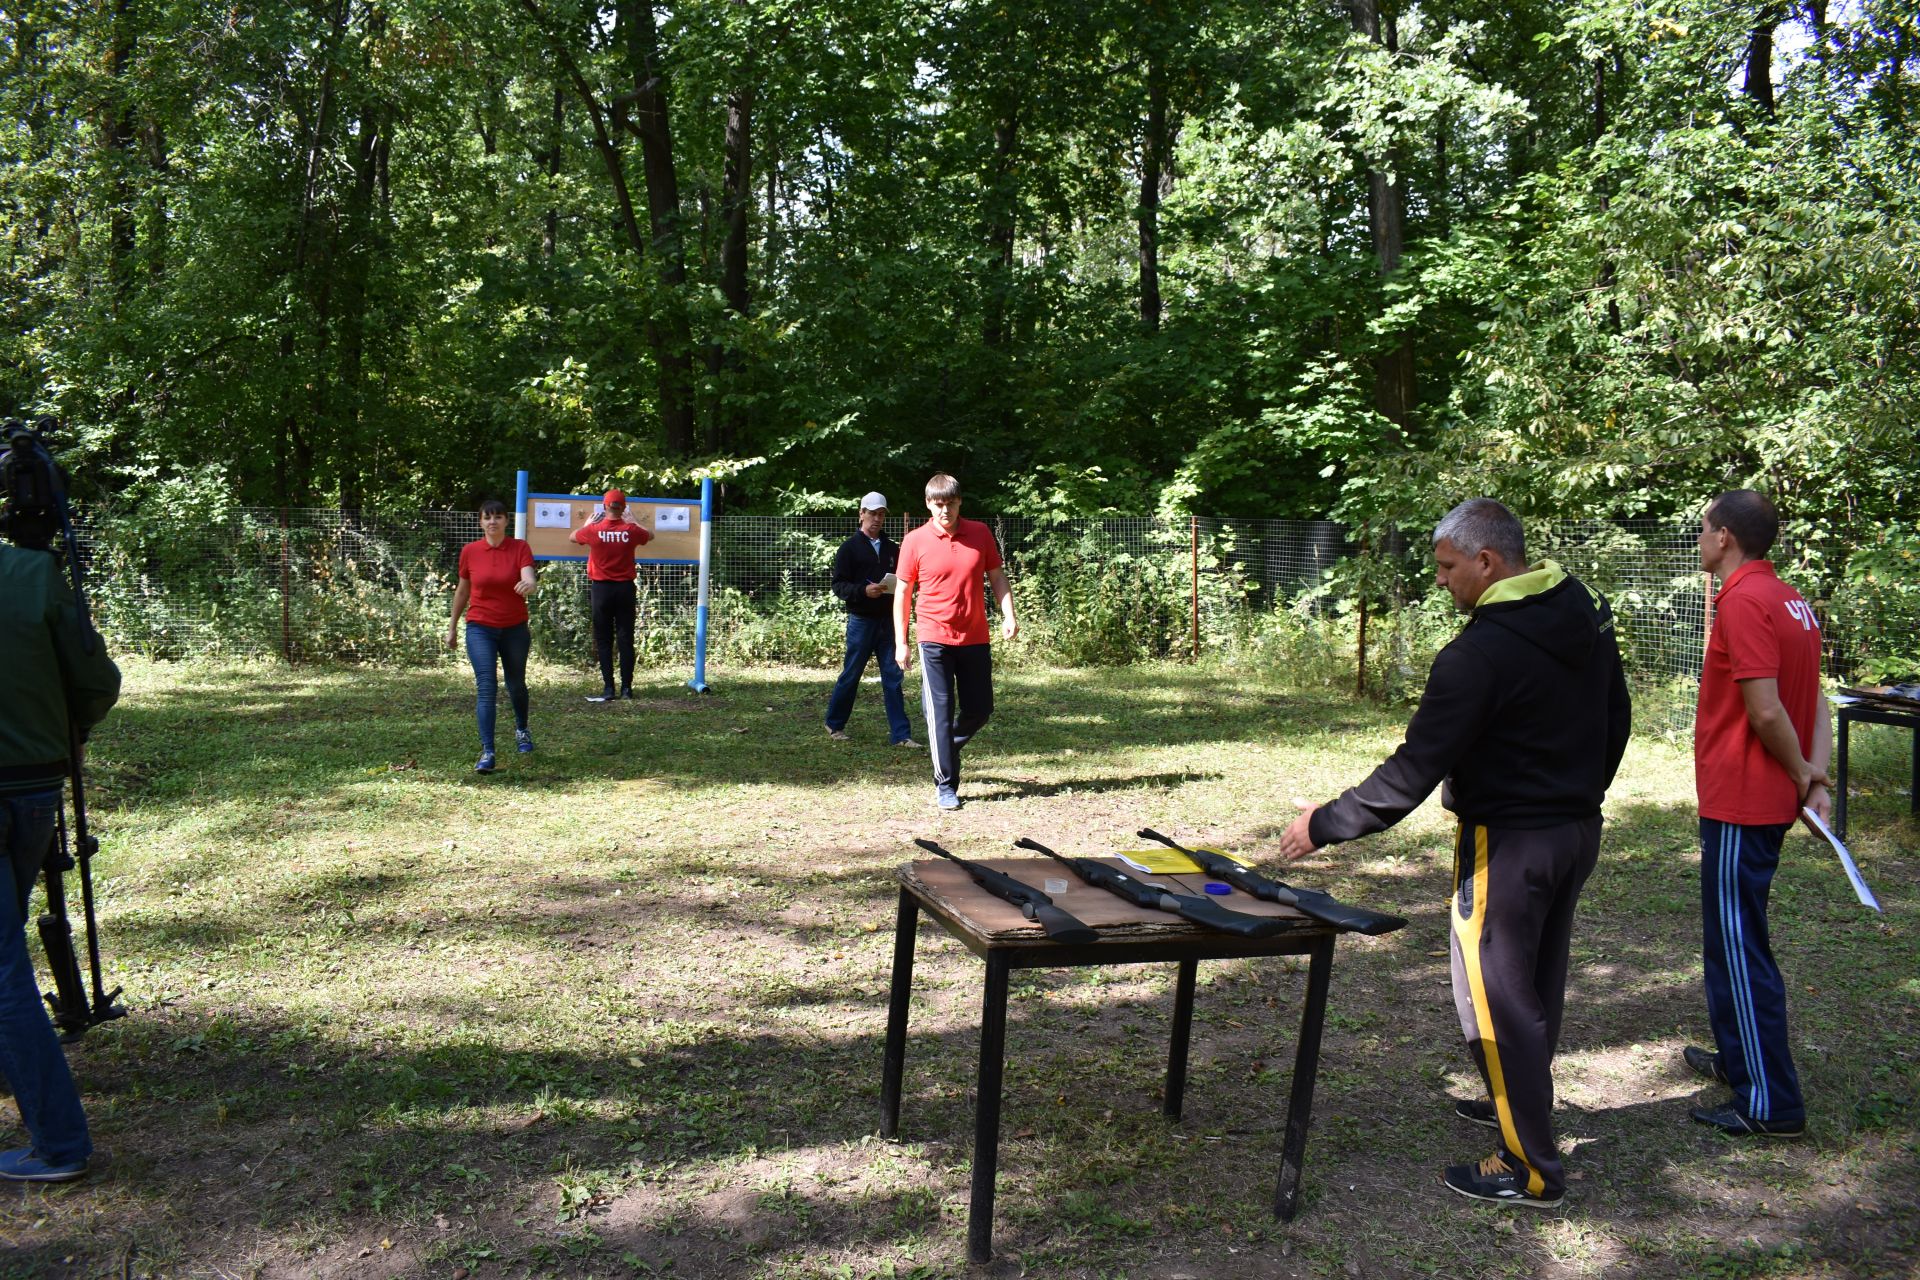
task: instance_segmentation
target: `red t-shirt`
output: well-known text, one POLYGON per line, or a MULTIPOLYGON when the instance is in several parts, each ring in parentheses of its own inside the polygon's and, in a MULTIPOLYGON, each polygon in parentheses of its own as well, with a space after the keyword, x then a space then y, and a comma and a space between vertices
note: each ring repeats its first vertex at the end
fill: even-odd
POLYGON ((570 535, 571 541, 588 546, 588 577, 590 581, 632 581, 636 578, 635 552, 652 539, 651 531, 624 518, 604 517, 573 531, 570 535))
POLYGON ((535 563, 529 544, 510 535, 497 547, 490 546, 484 538, 465 545, 460 553, 458 575, 471 583, 471 595, 466 617, 469 622, 495 627, 510 627, 526 622, 529 616, 525 600, 512 589, 519 580, 521 569, 535 563))
POLYGON ((1730 575, 1715 598, 1715 616, 1705 655, 1699 692, 1695 740, 1696 785, 1701 817, 1742 825, 1793 823, 1799 812, 1796 788, 1786 771, 1772 756, 1748 720, 1740 680, 1775 678, 1780 699, 1798 738, 1802 754, 1810 757, 1820 689, 1822 638, 1813 610, 1795 590, 1779 580, 1769 561, 1749 561, 1730 575))
POLYGON ((916 584, 917 638, 922 643, 968 645, 991 642, 985 602, 985 574, 1002 567, 1001 554, 986 524, 961 517, 952 536, 944 532, 932 521, 909 532, 901 542, 896 573, 901 583, 916 584))

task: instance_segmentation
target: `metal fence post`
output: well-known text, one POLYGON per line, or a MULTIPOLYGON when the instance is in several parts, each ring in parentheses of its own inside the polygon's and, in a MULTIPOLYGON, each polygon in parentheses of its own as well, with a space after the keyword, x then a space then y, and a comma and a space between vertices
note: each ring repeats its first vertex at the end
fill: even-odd
POLYGON ((291 665, 294 661, 290 614, 290 556, 287 508, 282 507, 279 512, 280 537, 280 590, 281 600, 282 650, 284 659, 291 665))
POLYGON ((1359 598, 1357 673, 1355 691, 1357 696, 1364 696, 1366 677, 1366 656, 1368 617, 1368 601, 1367 588, 1368 524, 1363 522, 1360 543, 1361 564, 1357 582, 1359 598))
POLYGON ((1199 650, 1198 552, 1197 527, 1197 515, 1190 513, 1191 561, 1191 660, 1197 663, 1199 650))

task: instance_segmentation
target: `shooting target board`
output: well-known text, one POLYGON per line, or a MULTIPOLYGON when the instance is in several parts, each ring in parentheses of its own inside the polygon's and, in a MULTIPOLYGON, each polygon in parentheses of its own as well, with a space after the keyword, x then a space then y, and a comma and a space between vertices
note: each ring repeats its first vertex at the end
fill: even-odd
MULTIPOLYGON (((626 519, 647 529, 654 536, 636 554, 637 564, 698 564, 700 551, 701 511, 699 500, 631 496, 627 501, 626 519)), ((601 495, 527 494, 526 537, 536 560, 585 561, 587 548, 571 540, 571 533, 604 515, 601 495)))

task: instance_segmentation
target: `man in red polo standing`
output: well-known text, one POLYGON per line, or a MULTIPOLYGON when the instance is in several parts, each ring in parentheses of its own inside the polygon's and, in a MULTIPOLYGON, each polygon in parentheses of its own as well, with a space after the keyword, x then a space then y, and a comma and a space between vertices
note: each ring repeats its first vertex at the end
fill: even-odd
POLYGON ((1723 1105, 1691 1109, 1692 1119, 1730 1134, 1794 1138, 1805 1132, 1805 1104, 1789 1047, 1785 983, 1771 950, 1767 918, 1769 895, 1784 837, 1805 807, 1826 820, 1831 806, 1827 773, 1832 731, 1821 687, 1821 632, 1813 610, 1766 559, 1777 534, 1778 518, 1771 501, 1753 489, 1721 493, 1705 510, 1698 539, 1701 566, 1721 579, 1699 688, 1695 756, 1702 863, 1703 964, 1707 1009, 1717 1048, 1685 1047, 1682 1058, 1693 1071, 1730 1086, 1733 1097, 1723 1105))
POLYGON ((895 660, 904 669, 911 665, 908 625, 918 596, 918 639, 923 671, 923 710, 933 765, 937 805, 944 810, 959 809, 960 751, 988 720, 993 704, 990 634, 984 592, 989 585, 1002 615, 1002 637, 1012 641, 1019 628, 998 545, 985 523, 961 518, 962 496, 958 480, 944 472, 930 478, 924 493, 931 521, 907 534, 900 543, 895 604, 895 660))
POLYGON ((626 494, 617 488, 604 494, 602 517, 570 533, 571 540, 588 548, 588 573, 591 601, 591 616, 598 661, 603 680, 603 690, 586 700, 597 703, 611 702, 616 696, 612 663, 614 643, 617 632, 620 663, 619 697, 631 698, 635 662, 636 586, 635 556, 639 548, 652 540, 651 531, 626 519, 626 494))

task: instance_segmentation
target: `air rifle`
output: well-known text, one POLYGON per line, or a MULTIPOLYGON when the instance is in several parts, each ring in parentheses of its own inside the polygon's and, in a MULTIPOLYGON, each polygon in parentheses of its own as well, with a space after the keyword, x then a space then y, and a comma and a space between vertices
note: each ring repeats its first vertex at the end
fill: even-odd
POLYGON ((1224 908, 1204 897, 1172 893, 1163 888, 1140 881, 1112 866, 1089 858, 1063 856, 1027 837, 1014 842, 1016 847, 1033 850, 1067 865, 1088 883, 1105 889, 1137 905, 1164 910, 1193 922, 1246 938, 1263 939, 1291 929, 1294 922, 1283 918, 1254 916, 1224 908))
POLYGON ((1097 932, 1054 904, 1050 896, 1006 874, 952 854, 934 842, 916 837, 915 844, 925 850, 955 863, 965 869, 975 882, 992 894, 1018 906, 1027 918, 1040 924, 1051 941, 1064 944, 1089 943, 1098 940, 1097 932))
POLYGON ((1321 891, 1296 889, 1270 878, 1218 853, 1185 847, 1149 828, 1137 832, 1139 837, 1159 842, 1189 857, 1206 873, 1216 879, 1228 883, 1257 898, 1293 907, 1312 918, 1352 931, 1371 936, 1398 930, 1407 923, 1403 918, 1343 903, 1321 891))

